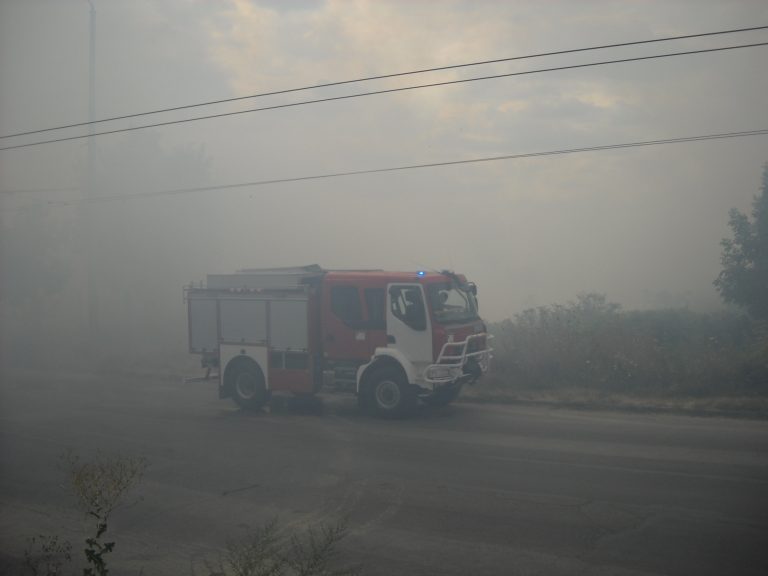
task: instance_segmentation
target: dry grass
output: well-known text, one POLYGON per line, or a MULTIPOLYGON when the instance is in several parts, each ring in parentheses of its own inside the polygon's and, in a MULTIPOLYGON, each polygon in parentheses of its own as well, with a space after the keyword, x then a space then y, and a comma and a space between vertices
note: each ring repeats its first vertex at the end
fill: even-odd
POLYGON ((545 405, 559 407, 579 409, 674 413, 707 416, 720 416, 768 419, 768 396, 725 396, 695 397, 643 396, 608 393, 593 389, 577 388, 566 388, 542 391, 528 390, 517 390, 510 387, 486 387, 481 383, 473 387, 464 389, 460 398, 460 402, 479 403, 545 405))

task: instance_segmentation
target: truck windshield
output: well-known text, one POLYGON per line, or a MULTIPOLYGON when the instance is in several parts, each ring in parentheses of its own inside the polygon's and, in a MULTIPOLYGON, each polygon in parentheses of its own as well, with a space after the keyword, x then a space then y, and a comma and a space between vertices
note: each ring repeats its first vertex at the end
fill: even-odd
POLYGON ((476 298, 473 293, 453 283, 436 283, 428 286, 428 294, 433 317, 436 321, 443 324, 467 322, 478 318, 478 310, 476 298))

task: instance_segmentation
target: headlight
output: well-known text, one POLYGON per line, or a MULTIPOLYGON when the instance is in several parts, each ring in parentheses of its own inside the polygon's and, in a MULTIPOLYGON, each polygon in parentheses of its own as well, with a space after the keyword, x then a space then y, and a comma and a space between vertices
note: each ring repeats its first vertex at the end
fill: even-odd
POLYGON ((436 380, 447 380, 456 378, 459 374, 459 368, 452 366, 431 366, 428 372, 428 378, 436 380))

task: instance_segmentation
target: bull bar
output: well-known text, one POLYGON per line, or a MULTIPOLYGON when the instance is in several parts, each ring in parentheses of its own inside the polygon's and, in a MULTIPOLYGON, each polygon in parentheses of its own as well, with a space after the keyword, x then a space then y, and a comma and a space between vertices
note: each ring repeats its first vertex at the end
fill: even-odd
POLYGON ((488 370, 490 363, 492 349, 487 345, 494 336, 484 332, 471 335, 461 342, 446 342, 442 347, 436 362, 425 369, 424 378, 427 383, 435 385, 454 383, 468 375, 464 373, 464 368, 469 360, 474 360, 479 367, 482 374, 488 370), (484 345, 482 349, 470 351, 470 343, 484 339, 484 345))

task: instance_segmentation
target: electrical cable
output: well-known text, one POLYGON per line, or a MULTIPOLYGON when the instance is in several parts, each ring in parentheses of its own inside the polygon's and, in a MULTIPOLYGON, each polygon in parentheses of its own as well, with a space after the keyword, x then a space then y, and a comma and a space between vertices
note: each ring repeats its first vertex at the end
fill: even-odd
POLYGON ((696 38, 738 33, 768 29, 768 25, 752 27, 667 37, 571 49, 466 63, 372 76, 267 92, 237 97, 208 101, 199 103, 165 108, 144 112, 116 116, 90 121, 64 125, 0 136, 0 139, 4 139, 102 123, 200 107, 297 92, 391 78, 491 64, 590 51, 696 38))
POLYGON ((468 164, 549 156, 640 147, 722 139, 768 135, 768 128, 755 130, 721 133, 642 141, 620 143, 564 149, 505 155, 469 159, 427 163, 313 175, 198 187, 172 189, 125 195, 111 195, 71 201, 51 201, 37 206, 75 206, 80 205, 153 198, 203 192, 280 184, 372 174, 461 165, 468 164))
POLYGON ((19 195, 37 193, 66 192, 80 191, 80 188, 76 187, 65 187, 63 188, 51 188, 29 189, 0 190, 0 195, 9 195, 7 196, 19 195))
POLYGON ((427 88, 533 74, 591 67, 612 64, 633 62, 688 55, 718 52, 739 49, 766 46, 768 42, 757 43, 689 51, 603 61, 525 71, 485 76, 389 89, 298 102, 224 113, 215 114, 180 120, 162 122, 140 126, 105 131, 82 135, 47 140, 11 146, 0 147, 0 151, 17 149, 74 140, 151 128, 181 124, 190 122, 293 107, 377 95, 427 88))

